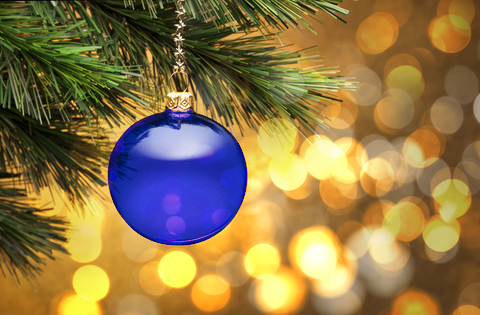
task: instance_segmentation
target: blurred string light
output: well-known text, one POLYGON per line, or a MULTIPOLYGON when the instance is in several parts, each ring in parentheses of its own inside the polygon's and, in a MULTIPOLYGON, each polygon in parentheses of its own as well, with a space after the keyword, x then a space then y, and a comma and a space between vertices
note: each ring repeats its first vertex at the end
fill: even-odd
POLYGON ((434 103, 430 109, 430 118, 433 124, 438 130, 447 135, 453 134, 458 131, 463 122, 464 118, 463 110, 459 103, 454 99, 450 97, 442 97, 434 103))
POLYGON ((356 35, 357 43, 360 49, 369 54, 378 54, 383 52, 392 46, 396 41, 398 36, 399 28, 397 21, 391 14, 383 12, 377 12, 372 15, 363 21, 358 28, 356 35))
POLYGON ((196 264, 192 257, 188 253, 181 251, 172 251, 163 256, 158 265, 158 272, 162 281, 167 285, 173 288, 181 288, 186 286, 191 283, 194 278, 196 274, 197 269, 196 264))
POLYGON ((393 88, 384 93, 381 100, 377 104, 375 108, 374 118, 376 123, 382 131, 392 134, 397 132, 408 125, 414 116, 415 110, 411 96, 401 89, 393 88))
POLYGON ((433 194, 435 209, 437 210, 444 221, 449 222, 465 214, 471 206, 471 197, 468 185, 461 181, 456 179, 450 179, 439 183, 433 192, 433 194))
POLYGON ((294 267, 301 271, 307 276, 313 279, 319 279, 326 278, 330 273, 334 271, 341 258, 339 252, 339 242, 335 234, 328 228, 324 226, 314 226, 301 231, 292 238, 289 245, 289 253, 290 261, 294 267))
POLYGON ((441 132, 430 126, 425 126, 418 129, 409 135, 405 141, 402 150, 406 162, 410 165, 416 168, 422 169, 429 166, 437 161, 443 154, 445 150, 445 138, 441 132))
POLYGON ((412 102, 417 101, 422 95, 424 91, 425 85, 422 73, 418 68, 408 65, 401 65, 392 70, 386 77, 386 84, 389 89, 398 89, 407 93, 410 97, 412 102))
POLYGON ((110 288, 110 283, 109 278, 105 271, 101 268, 97 266, 93 265, 87 265, 79 268, 75 273, 73 277, 73 286, 77 294, 83 298, 87 300, 93 301, 97 301, 103 299, 107 294, 110 288))
POLYGON ((78 295, 73 294, 66 297, 59 303, 58 310, 58 315, 102 315, 103 313, 101 308, 97 302, 89 300, 87 300, 82 297, 78 295))
POLYGON ((434 250, 438 252, 445 252, 449 250, 455 246, 459 240, 460 234, 460 227, 459 223, 455 220, 448 222, 443 221, 439 214, 429 219, 426 223, 425 228, 423 232, 423 237, 425 242, 427 246, 434 250))
POLYGON ((480 315, 480 309, 477 307, 473 305, 464 305, 460 306, 454 311, 452 315, 480 315))
POLYGON ((279 268, 280 264, 280 256, 277 249, 271 245, 267 244, 257 244, 248 250, 245 259, 245 269, 252 277, 256 278, 260 278, 269 275, 273 274, 279 268))
POLYGON ((328 274, 327 276, 320 279, 312 279, 312 290, 315 294, 323 297, 332 298, 338 297, 344 294, 351 289, 356 279, 357 274, 356 255, 347 248, 345 248, 336 265, 333 271, 328 274))
POLYGON ((306 287, 303 279, 297 275, 294 271, 286 267, 281 267, 276 273, 256 280, 252 285, 249 292, 250 299, 255 307, 264 313, 275 314, 292 314, 298 312, 303 306, 306 299, 306 287))
POLYGON ((475 14, 475 4, 470 0, 441 0, 438 5, 437 12, 437 17, 432 20, 429 27, 429 35, 433 45, 438 49, 447 53, 455 53, 464 49, 470 41, 472 31, 470 25, 475 14))
POLYGON ((272 181, 275 185, 281 189, 288 191, 294 190, 298 188, 305 182, 307 175, 307 171, 303 159, 296 154, 290 153, 276 158, 273 158, 270 162, 269 167, 269 171, 272 181))
POLYGON ((412 241, 421 235, 424 227, 425 219, 424 215, 420 207, 412 202, 404 201, 405 202, 400 202, 388 210, 384 217, 383 224, 397 239, 406 242, 412 241))
POLYGON ((407 315, 412 314, 433 315, 437 315, 441 314, 439 305, 435 298, 429 294, 425 292, 413 289, 410 289, 398 296, 395 300, 393 304, 392 311, 391 315, 407 315))
POLYGON ((230 288, 226 281, 215 274, 210 274, 204 276, 197 280, 193 287, 192 286, 191 297, 193 302, 196 307, 205 312, 212 312, 217 311, 221 309, 226 306, 230 298, 231 292, 230 288))

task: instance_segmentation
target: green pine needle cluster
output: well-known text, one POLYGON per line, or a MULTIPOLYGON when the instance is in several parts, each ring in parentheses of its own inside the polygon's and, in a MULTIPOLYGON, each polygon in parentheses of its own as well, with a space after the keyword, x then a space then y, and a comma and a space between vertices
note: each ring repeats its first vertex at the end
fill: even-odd
POLYGON ((339 76, 336 69, 314 66, 304 70, 298 66, 300 61, 321 61, 313 48, 297 53, 282 44, 279 36, 284 29, 291 28, 314 33, 307 16, 318 19, 317 11, 340 20, 349 12, 339 6, 339 0, 188 0, 186 6, 189 17, 184 35, 188 82, 175 78, 171 80, 175 46, 172 35, 176 24, 175 2, 162 0, 89 0, 81 1, 0 1, 0 176, 0 261, 12 275, 21 274, 29 279, 44 261, 42 255, 53 258, 52 251, 63 251, 65 224, 61 219, 39 216, 25 193, 38 193, 42 188, 56 185, 65 192, 70 203, 81 207, 97 192, 91 185, 106 185, 103 174, 112 146, 108 139, 109 128, 140 117, 143 108, 162 108, 167 92, 191 87, 204 104, 205 114, 229 126, 245 124, 252 128, 271 118, 283 118, 292 122, 303 132, 314 133, 318 127, 325 128, 323 121, 325 107, 337 101, 335 94, 339 89, 351 89, 352 85, 339 76), (25 191, 10 188, 12 180, 25 191))

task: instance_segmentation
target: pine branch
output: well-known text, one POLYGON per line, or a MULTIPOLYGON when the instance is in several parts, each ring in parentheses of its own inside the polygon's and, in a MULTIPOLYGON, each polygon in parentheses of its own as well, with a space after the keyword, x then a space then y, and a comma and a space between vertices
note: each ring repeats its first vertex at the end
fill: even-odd
POLYGON ((92 184, 101 185, 107 185, 100 173, 101 168, 106 166, 108 162, 108 155, 111 150, 111 144, 102 129, 90 130, 81 116, 69 112, 70 122, 65 123, 58 112, 51 112, 50 126, 42 126, 38 120, 22 115, 15 109, 0 109, 0 161, 0 173, 13 173, 19 176, 23 183, 29 191, 39 193, 40 188, 49 186, 55 183, 65 192, 70 202, 77 205, 84 205, 87 199, 95 193, 92 184), (92 142, 92 135, 95 135, 96 147, 92 142))
POLYGON ((125 116, 134 118, 135 105, 149 105, 137 95, 139 70, 137 66, 112 65, 104 62, 97 50, 104 47, 96 43, 88 42, 90 30, 85 20, 78 21, 66 18, 65 13, 47 17, 44 12, 62 12, 48 2, 33 2, 29 5, 14 3, 0 3, 0 73, 2 81, 0 85, 0 105, 4 108, 16 108, 23 115, 27 115, 43 123, 49 123, 52 111, 58 111, 64 120, 68 121, 67 108, 83 115, 87 122, 98 117, 105 119, 109 124, 118 124, 125 116))
MULTIPOLYGON (((259 27, 266 30, 270 26, 275 30, 284 30, 289 27, 297 28, 302 31, 304 27, 316 35, 316 33, 305 17, 310 16, 315 20, 319 12, 324 12, 328 15, 345 23, 347 22, 339 15, 348 15, 349 11, 338 5, 344 0, 252 0, 248 1, 242 0, 191 0, 185 4, 190 15, 200 20, 208 21, 212 21, 218 26, 223 26, 227 25, 233 29, 238 31, 238 25, 245 25, 253 23, 254 28, 259 27)), ((168 6, 169 1, 160 0, 158 4, 150 0, 146 2, 150 15, 156 19, 158 16, 158 12, 168 6)), ((133 10, 141 8, 145 9, 145 3, 141 0, 141 5, 139 0, 128 0, 129 5, 133 10)))
MULTIPOLYGON (((10 181, 0 180, 0 269, 5 276, 4 266, 7 271, 16 281, 16 283, 20 283, 19 273, 29 281, 35 279, 35 275, 41 273, 41 265, 45 264, 45 258, 55 259, 53 255, 53 251, 68 253, 61 244, 67 240, 63 235, 66 230, 66 222, 59 218, 42 216, 38 213, 49 209, 38 209, 31 206, 32 200, 26 196, 25 192, 20 190, 6 187, 10 181)), ((10 174, 2 174, 6 177, 10 174)))
MULTIPOLYGON (((336 69, 326 68, 315 68, 308 70, 302 70, 295 66, 302 60, 316 61, 312 50, 301 52, 289 52, 287 47, 274 47, 264 38, 273 39, 274 34, 263 36, 253 36, 232 40, 228 38, 235 33, 232 29, 224 27, 216 29, 213 23, 191 19, 187 22, 188 28, 184 35, 187 39, 184 43, 186 62, 193 85, 197 88, 198 94, 209 108, 208 114, 215 119, 222 119, 226 125, 238 124, 242 121, 254 128, 260 123, 272 117, 283 117, 313 133, 316 126, 326 127, 322 121, 322 107, 332 103, 337 98, 331 94, 340 89, 348 89, 353 87, 338 75, 336 69)), ((127 65, 141 65, 147 88, 155 91, 153 95, 164 94, 169 88, 168 74, 172 72, 172 60, 174 60, 174 43, 171 35, 174 31, 175 16, 173 7, 157 12, 157 19, 152 19, 147 11, 133 10, 124 7, 120 1, 93 2, 90 7, 93 21, 105 20, 99 31, 111 38, 118 38, 118 44, 122 49, 123 62, 127 65), (152 56, 152 63, 146 58, 149 52, 152 56), (128 33, 118 26, 124 26, 128 33), (115 12, 114 16, 107 13, 115 12)), ((186 85, 176 82, 177 90, 182 90, 186 85)), ((159 99, 150 99, 151 103, 159 104, 159 99)), ((255 27, 250 22, 249 27, 255 27)), ((247 27, 239 29, 244 31, 247 27)))

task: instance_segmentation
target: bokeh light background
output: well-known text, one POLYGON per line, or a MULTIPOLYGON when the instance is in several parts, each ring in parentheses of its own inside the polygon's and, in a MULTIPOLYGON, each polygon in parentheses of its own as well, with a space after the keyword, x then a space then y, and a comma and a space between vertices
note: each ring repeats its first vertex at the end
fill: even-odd
MULTIPOLYGON (((279 140, 266 131, 267 125, 261 127, 259 135, 250 130, 238 138, 246 157, 249 174, 247 195, 238 215, 222 233, 200 244, 178 247, 159 245, 143 238, 130 229, 120 217, 110 201, 91 200, 91 212, 82 218, 67 210, 61 193, 53 190, 54 208, 50 214, 67 216, 72 222, 68 235, 70 256, 62 255, 49 263, 33 287, 25 281, 18 289, 8 277, 0 279, 0 314, 59 315, 89 315, 304 314, 479 315, 480 311, 480 98, 479 90, 480 62, 480 3, 470 0, 415 1, 411 0, 362 1, 343 3, 351 11, 347 26, 328 18, 323 25, 312 21, 317 36, 289 29, 283 42, 293 42, 296 50, 317 44, 326 66, 338 66, 340 73, 360 83, 357 92, 338 92, 344 102, 327 110, 331 131, 304 139, 287 122, 288 136, 279 140)), ((42 202, 51 201, 50 193, 47 189, 42 196, 42 202)))

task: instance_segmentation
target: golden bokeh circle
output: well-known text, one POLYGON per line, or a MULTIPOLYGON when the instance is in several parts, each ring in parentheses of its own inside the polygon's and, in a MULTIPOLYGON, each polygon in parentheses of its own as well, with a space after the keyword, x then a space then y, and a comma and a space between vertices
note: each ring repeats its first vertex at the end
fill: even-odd
POLYGON ((433 19, 429 28, 429 36, 434 46, 441 51, 448 53, 455 53, 464 49, 470 41, 471 35, 471 29, 469 23, 461 16, 453 14, 449 14, 433 19))
POLYGON ((273 274, 279 268, 280 264, 280 256, 277 249, 273 246, 269 244, 264 243, 258 244, 249 249, 246 255, 245 260, 245 268, 248 273, 254 278, 258 278, 273 274))
POLYGON ((76 293, 83 298, 92 301, 98 301, 104 298, 107 294, 110 288, 110 283, 109 278, 105 271, 101 268, 97 266, 93 265, 87 265, 79 268, 75 273, 73 277, 73 286, 76 293))
POLYGON ((437 315, 441 314, 439 304, 435 298, 426 292, 421 291, 416 289, 410 289, 398 296, 395 300, 393 304, 392 311, 391 315, 407 315, 415 313, 425 315, 437 315))
POLYGON ((163 256, 158 265, 158 272, 161 279, 165 284, 173 288, 181 288, 187 286, 194 279, 197 270, 195 262, 191 256, 185 252, 181 251, 172 251, 163 256))
POLYGON ((357 30, 356 37, 359 48, 366 53, 371 54, 378 54, 383 52, 394 44, 397 40, 399 27, 395 18, 390 14, 383 12, 377 12, 365 19, 360 25, 357 30))
POLYGON ((230 298, 231 292, 230 288, 225 281, 218 276, 214 274, 210 274, 204 276, 197 280, 194 286, 192 287, 191 296, 193 302, 196 307, 205 312, 214 312, 219 310, 225 307, 228 303, 230 298))

